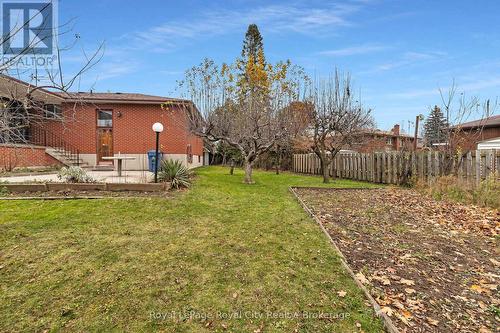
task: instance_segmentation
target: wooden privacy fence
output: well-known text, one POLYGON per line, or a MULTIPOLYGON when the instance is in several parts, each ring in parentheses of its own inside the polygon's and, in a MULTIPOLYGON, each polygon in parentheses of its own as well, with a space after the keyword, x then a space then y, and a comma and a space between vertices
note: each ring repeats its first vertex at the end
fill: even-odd
MULTIPOLYGON (((444 153, 435 151, 434 152, 426 151, 413 153, 407 152, 354 153, 338 153, 329 168, 329 174, 333 177, 368 181, 377 183, 398 184, 403 184, 415 179, 430 181, 436 177, 453 174, 460 178, 477 184, 491 175, 498 177, 500 169, 500 150, 477 150, 461 156, 450 156, 444 153)), ((292 163, 294 172, 310 174, 322 174, 319 158, 314 154, 294 154, 292 163)))

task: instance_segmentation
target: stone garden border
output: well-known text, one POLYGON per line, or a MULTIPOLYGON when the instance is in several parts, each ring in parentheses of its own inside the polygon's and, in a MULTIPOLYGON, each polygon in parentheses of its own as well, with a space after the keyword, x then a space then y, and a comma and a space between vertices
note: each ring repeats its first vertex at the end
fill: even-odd
MULTIPOLYGON (((314 220, 320 227, 323 232, 329 240, 332 245, 338 254, 339 254, 342 265, 352 277, 357 285, 364 293, 367 298, 370 302, 374 310, 376 315, 382 320, 385 328, 389 333, 400 333, 400 332, 393 323, 391 319, 384 313, 381 310, 380 306, 371 295, 367 288, 363 285, 355 275, 354 271, 350 268, 347 262, 346 258, 340 250, 321 222, 299 196, 294 189, 299 188, 309 188, 316 189, 320 187, 297 187, 291 186, 289 190, 302 207, 314 220)), ((360 189, 358 188, 338 188, 347 190, 360 189)), ((373 189, 371 188, 361 188, 364 189, 373 189)))

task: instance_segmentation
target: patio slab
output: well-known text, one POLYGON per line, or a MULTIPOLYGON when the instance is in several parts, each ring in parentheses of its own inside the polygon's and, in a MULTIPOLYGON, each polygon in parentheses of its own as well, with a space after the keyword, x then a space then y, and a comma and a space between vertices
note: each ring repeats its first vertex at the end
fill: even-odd
MULTIPOLYGON (((153 177, 153 173, 146 171, 122 171, 122 176, 118 178, 117 171, 87 171, 87 174, 99 182, 114 183, 147 183, 151 181, 153 177)), ((63 182, 57 178, 57 173, 53 173, 51 174, 39 174, 16 176, 0 177, 0 182, 16 183, 39 182, 63 182)))

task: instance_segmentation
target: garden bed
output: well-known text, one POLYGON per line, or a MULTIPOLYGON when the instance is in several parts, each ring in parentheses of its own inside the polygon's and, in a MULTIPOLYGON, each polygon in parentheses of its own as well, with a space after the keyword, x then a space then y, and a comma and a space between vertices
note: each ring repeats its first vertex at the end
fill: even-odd
POLYGON ((170 187, 170 183, 48 183, 18 184, 12 184, 6 183, 4 184, 0 184, 0 191, 8 193, 45 192, 70 192, 74 191, 79 192, 96 191, 119 192, 123 191, 146 192, 159 192, 168 190, 170 187))
POLYGON ((493 332, 500 325, 498 283, 500 278, 499 247, 500 216, 498 211, 430 199, 411 190, 395 189, 369 189, 347 190, 297 188, 296 192, 324 226, 344 255, 359 280, 363 281, 384 311, 402 332, 493 332))

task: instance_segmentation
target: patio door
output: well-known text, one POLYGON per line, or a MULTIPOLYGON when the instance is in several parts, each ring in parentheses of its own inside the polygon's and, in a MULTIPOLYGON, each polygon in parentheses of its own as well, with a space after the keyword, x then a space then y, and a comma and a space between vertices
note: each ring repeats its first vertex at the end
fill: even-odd
POLYGON ((97 110, 97 162, 104 162, 103 157, 113 156, 113 114, 111 110, 97 110))

